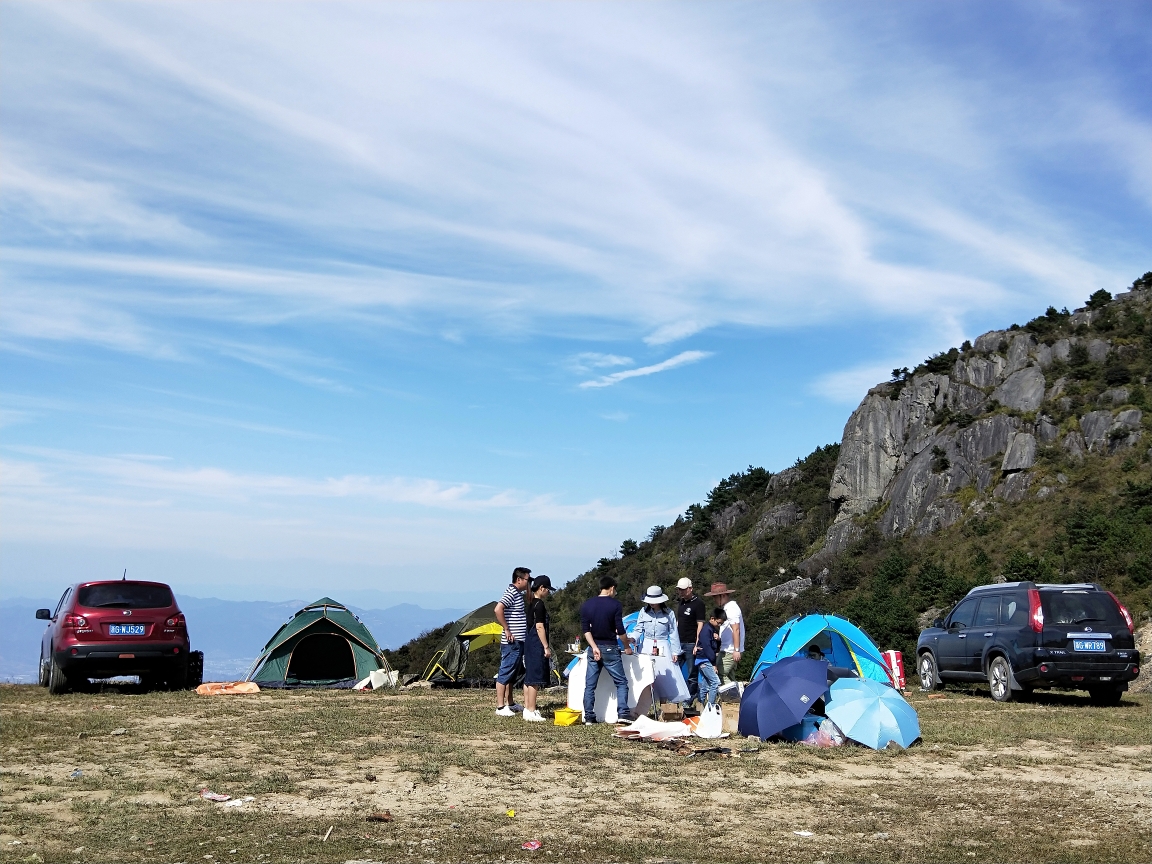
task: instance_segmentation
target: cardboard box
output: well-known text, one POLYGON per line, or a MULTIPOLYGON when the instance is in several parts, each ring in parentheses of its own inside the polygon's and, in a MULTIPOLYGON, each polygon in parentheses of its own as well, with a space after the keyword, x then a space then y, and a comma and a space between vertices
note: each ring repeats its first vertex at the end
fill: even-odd
POLYGON ((684 714, 683 707, 676 703, 660 703, 659 710, 661 720, 665 722, 670 722, 679 721, 684 719, 684 714))
POLYGON ((733 703, 721 704, 722 718, 722 731, 730 733, 734 735, 738 733, 739 713, 740 703, 733 703))

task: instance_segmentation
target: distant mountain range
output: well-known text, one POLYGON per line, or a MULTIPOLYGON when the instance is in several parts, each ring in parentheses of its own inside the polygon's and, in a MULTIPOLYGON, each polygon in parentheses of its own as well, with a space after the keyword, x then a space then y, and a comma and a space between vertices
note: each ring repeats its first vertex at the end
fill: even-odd
MULTIPOLYGON (((305 601, 234 601, 178 595, 177 599, 188 620, 193 649, 205 652, 205 680, 234 680, 241 677, 279 626, 303 606, 305 601)), ((56 600, 13 598, 0 600, 0 680, 19 683, 36 682, 40 639, 46 623, 34 618, 36 608, 54 607, 56 600)), ((406 603, 383 609, 365 609, 353 606, 349 607, 371 631, 382 648, 396 648, 427 630, 438 627, 457 618, 467 610, 459 609, 429 609, 406 603)))

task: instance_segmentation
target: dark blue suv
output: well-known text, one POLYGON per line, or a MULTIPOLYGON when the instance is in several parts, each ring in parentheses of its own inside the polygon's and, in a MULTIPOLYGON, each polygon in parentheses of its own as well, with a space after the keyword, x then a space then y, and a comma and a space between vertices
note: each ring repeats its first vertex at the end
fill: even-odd
POLYGON ((1057 687, 1088 690, 1094 705, 1117 705, 1129 682, 1139 675, 1140 653, 1135 649, 1133 621, 1128 611, 1113 594, 1092 583, 1057 585, 1016 582, 981 586, 973 589, 944 619, 938 619, 920 634, 917 645, 917 668, 923 690, 934 690, 949 681, 988 681, 993 699, 1003 702, 1028 695, 1033 689, 1057 687))

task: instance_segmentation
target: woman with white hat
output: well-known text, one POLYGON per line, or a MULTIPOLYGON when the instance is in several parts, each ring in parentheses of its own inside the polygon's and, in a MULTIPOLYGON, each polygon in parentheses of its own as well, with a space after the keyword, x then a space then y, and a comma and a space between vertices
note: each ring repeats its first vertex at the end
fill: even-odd
POLYGON ((638 615, 633 632, 637 654, 654 658, 655 680, 653 686, 654 695, 660 702, 689 702, 690 695, 681 670, 673 660, 683 652, 679 637, 676 615, 666 605, 669 599, 658 585, 648 587, 643 599, 644 606, 638 615))

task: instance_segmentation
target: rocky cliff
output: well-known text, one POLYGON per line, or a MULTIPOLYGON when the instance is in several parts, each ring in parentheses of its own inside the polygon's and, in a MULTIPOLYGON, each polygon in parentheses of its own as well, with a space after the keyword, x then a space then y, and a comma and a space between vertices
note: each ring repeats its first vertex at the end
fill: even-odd
POLYGON ((874 515, 884 536, 930 534, 957 523, 967 512, 979 513, 992 501, 1020 502, 1027 497, 1046 498, 1063 475, 1037 463, 1042 451, 1055 449, 1077 463, 1090 453, 1115 453, 1141 444, 1147 398, 1146 323, 1152 316, 1152 291, 1139 282, 1136 288, 1107 302, 1069 314, 1052 310, 1024 327, 986 333, 960 350, 932 358, 926 365, 947 371, 902 373, 872 389, 847 422, 829 492, 839 512, 814 563, 844 550, 861 536, 864 523, 874 515))

